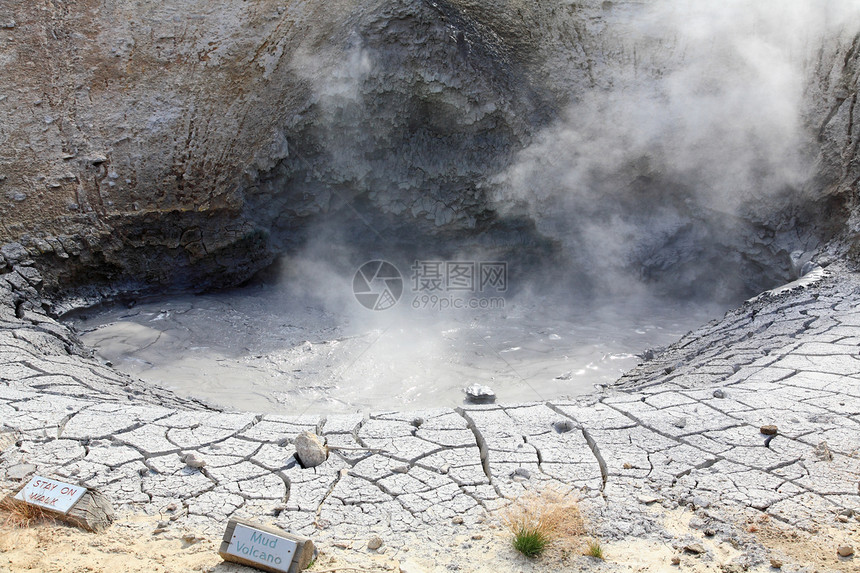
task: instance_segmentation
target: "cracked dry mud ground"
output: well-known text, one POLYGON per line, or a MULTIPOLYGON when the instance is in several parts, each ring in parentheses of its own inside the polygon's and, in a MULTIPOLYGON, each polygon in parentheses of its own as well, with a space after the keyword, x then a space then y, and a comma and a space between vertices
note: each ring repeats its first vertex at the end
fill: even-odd
MULTIPOLYGON (((437 555, 440 565, 470 570, 450 547, 451 540, 491 527, 498 510, 524 493, 550 487, 578 498, 594 534, 605 540, 654 540, 679 548, 705 529, 737 550, 730 558, 709 550, 704 557, 727 567, 767 567, 769 551, 751 533, 750 521, 813 536, 826 529, 833 539, 860 545, 860 275, 838 270, 811 287, 762 297, 689 334, 627 374, 612 389, 576 400, 360 415, 298 416, 215 411, 126 377, 91 360, 66 328, 45 315, 38 305, 39 277, 28 266, 0 276, 0 477, 7 492, 33 471, 100 489, 122 510, 161 516, 169 529, 192 529, 217 538, 231 515, 261 520, 313 538, 321 547, 363 549, 370 534, 382 536, 391 555, 437 555), (293 439, 305 429, 324 435, 332 451, 327 461, 313 470, 295 464, 293 439), (694 512, 690 528, 682 534, 665 526, 665 516, 684 507, 694 512), (191 468, 181 460, 191 452, 207 462, 202 469, 191 468), (778 425, 778 435, 769 439, 759 431, 766 424, 778 425)), ((847 571, 857 563, 835 557, 820 567, 847 571)), ((468 548, 480 550, 489 540, 464 538, 468 548)), ((835 545, 820 550, 835 555, 835 545)))

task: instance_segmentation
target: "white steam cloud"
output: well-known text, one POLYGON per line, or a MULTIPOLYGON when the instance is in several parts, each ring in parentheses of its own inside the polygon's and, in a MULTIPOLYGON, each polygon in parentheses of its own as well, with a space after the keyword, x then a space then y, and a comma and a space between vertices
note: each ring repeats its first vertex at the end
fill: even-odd
MULTIPOLYGON (((608 25, 602 37, 604 53, 615 53, 598 70, 598 87, 577 94, 561 120, 538 135, 534 142, 497 181, 496 208, 507 214, 528 213, 542 233, 563 242, 575 261, 593 277, 603 277, 603 288, 615 289, 629 277, 627 270, 671 242, 671 238, 696 234, 686 229, 693 221, 713 227, 698 236, 732 242, 736 215, 755 216, 775 211, 781 198, 801 191, 814 166, 808 146, 814 135, 804 122, 805 92, 823 44, 860 30, 860 3, 849 1, 728 0, 713 3, 696 0, 659 0, 630 10, 629 3, 619 3, 625 9, 608 12, 608 25)), ((664 264, 672 264, 672 254, 667 252, 664 264)))

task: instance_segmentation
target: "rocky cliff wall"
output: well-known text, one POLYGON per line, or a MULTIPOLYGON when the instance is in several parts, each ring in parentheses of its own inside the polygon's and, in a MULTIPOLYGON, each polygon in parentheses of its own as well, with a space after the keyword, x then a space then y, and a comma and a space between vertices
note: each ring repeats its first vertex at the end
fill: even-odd
MULTIPOLYGON (((0 59, 6 72, 0 79, 0 211, 0 267, 32 257, 43 272, 48 291, 90 284, 192 288, 236 284, 270 263, 279 252, 292 252, 317 239, 375 244, 386 241, 471 244, 498 251, 588 252, 583 220, 570 216, 584 209, 538 180, 518 185, 510 170, 555 134, 617 85, 637 86, 667 76, 684 61, 689 47, 672 35, 672 28, 633 29, 630 24, 659 1, 550 3, 446 1, 175 1, 108 2, 86 1, 4 3, 0 12, 0 59)), ((707 202, 691 201, 690 182, 670 170, 671 149, 629 155, 596 190, 623 189, 623 194, 587 195, 588 204, 624 205, 618 214, 638 247, 569 260, 573 267, 611 258, 650 281, 696 285, 703 269, 727 260, 740 266, 740 289, 753 290, 790 274, 789 250, 818 251, 835 237, 842 252, 851 249, 857 177, 857 128, 854 123, 858 66, 856 31, 842 25, 806 39, 815 45, 795 58, 803 71, 804 155, 814 166, 782 193, 718 216, 707 202)), ((601 221, 601 212, 585 210, 591 221, 601 221)))

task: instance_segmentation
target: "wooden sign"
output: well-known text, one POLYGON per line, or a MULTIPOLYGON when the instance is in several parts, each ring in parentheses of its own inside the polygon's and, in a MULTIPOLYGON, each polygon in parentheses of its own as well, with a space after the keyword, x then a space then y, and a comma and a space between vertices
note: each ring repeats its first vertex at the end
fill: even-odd
POLYGON ((307 567, 313 556, 313 543, 308 539, 288 533, 279 529, 256 524, 246 520, 234 519, 228 522, 219 553, 223 559, 251 566, 264 571, 279 573, 297 573, 307 567))
POLYGON ((82 486, 69 484, 35 475, 30 480, 14 497, 18 500, 66 515, 88 490, 82 486))

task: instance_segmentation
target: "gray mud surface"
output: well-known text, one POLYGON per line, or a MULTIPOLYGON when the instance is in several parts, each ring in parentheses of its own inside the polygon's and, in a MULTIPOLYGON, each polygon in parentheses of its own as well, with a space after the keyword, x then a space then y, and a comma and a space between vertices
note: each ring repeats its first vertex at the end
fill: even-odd
POLYGON ((653 300, 632 299, 612 306, 590 307, 585 303, 565 309, 556 301, 533 300, 525 304, 509 301, 505 308, 481 311, 411 310, 407 304, 380 312, 366 311, 355 302, 331 311, 315 300, 285 294, 275 286, 256 286, 209 295, 187 296, 139 303, 132 308, 120 306, 97 312, 88 311, 70 322, 99 359, 145 382, 224 407, 263 412, 326 414, 463 405, 465 386, 476 383, 491 386, 501 403, 543 400, 592 392, 596 384, 608 385, 640 361, 636 354, 670 344, 685 333, 719 314, 718 309, 653 300))
MULTIPOLYGON (((749 521, 765 519, 796 534, 827 532, 839 542, 858 543, 860 468, 860 277, 837 268, 817 284, 759 298, 688 334, 659 355, 628 372, 616 387, 574 399, 451 408, 425 408, 344 415, 303 415, 207 411, 168 392, 144 385, 87 357, 65 328, 18 298, 36 278, 26 267, 0 277, 0 310, 0 418, 5 436, 0 471, 4 487, 13 488, 34 471, 99 488, 121 509, 173 516, 167 528, 193 527, 217 535, 228 516, 252 517, 309 535, 321 543, 360 542, 372 533, 382 536, 394 556, 417 546, 444 566, 458 563, 446 542, 464 526, 480 531, 507 504, 528 492, 551 487, 578 499, 597 536, 607 540, 629 537, 655 539, 680 548, 706 528, 714 539, 736 548, 730 566, 766 569, 768 553, 750 532, 749 521), (293 440, 305 429, 321 434, 330 447, 328 461, 313 469, 303 469, 295 462, 293 440), (685 538, 662 527, 658 511, 688 508, 697 519, 685 538), (772 438, 759 430, 766 425, 778 426, 772 438), (195 453, 195 468, 182 461, 195 453)), ((833 559, 834 570, 845 570, 843 562, 833 559)), ((490 541, 472 540, 472 550, 490 541)))

